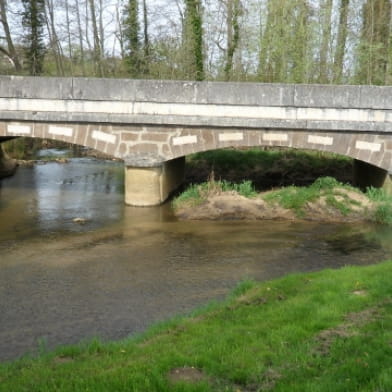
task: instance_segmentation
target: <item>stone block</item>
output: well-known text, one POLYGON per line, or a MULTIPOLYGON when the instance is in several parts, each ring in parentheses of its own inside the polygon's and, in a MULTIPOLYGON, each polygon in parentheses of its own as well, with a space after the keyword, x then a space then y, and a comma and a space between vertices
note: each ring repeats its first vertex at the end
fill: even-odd
POLYGON ((139 80, 135 81, 136 85, 135 98, 136 101, 145 102, 145 101, 152 102, 184 103, 196 103, 196 95, 197 87, 202 88, 197 82, 189 81, 179 81, 157 80, 139 80))
POLYGON ((33 77, 11 76, 0 76, 0 97, 28 98, 35 99, 33 98, 62 99, 71 99, 72 95, 72 78, 46 77, 33 77))
POLYGON ((353 108, 358 107, 360 100, 360 90, 359 86, 337 86, 315 85, 295 85, 294 105, 297 107, 340 108, 353 108))
POLYGON ((97 78, 73 78, 72 98, 76 100, 84 100, 101 101, 105 100, 114 101, 133 101, 135 100, 137 85, 137 81, 132 79, 119 79, 97 78))
POLYGON ((379 109, 383 109, 392 110, 392 86, 360 86, 360 108, 379 109))
POLYGON ((271 106, 293 106, 294 89, 294 85, 250 83, 237 83, 215 82, 207 82, 208 94, 208 104, 250 105, 271 106))

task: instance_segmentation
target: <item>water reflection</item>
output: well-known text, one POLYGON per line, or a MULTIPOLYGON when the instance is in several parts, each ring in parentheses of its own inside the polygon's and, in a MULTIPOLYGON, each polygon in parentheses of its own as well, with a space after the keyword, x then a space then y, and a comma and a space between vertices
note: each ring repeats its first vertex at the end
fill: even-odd
POLYGON ((94 335, 110 340, 143 330, 154 321, 188 310, 211 299, 222 298, 240 279, 249 278, 263 280, 281 276, 291 272, 308 271, 351 264, 368 264, 391 257, 391 230, 367 225, 340 225, 298 222, 179 222, 173 217, 169 204, 160 207, 144 208, 123 207, 123 170, 121 164, 80 159, 66 164, 50 163, 20 170, 16 176, 2 182, 0 199, 0 360, 14 358, 37 347, 38 340, 44 338, 49 348, 64 343, 74 343, 94 335), (84 225, 77 225, 71 220, 79 215, 90 220, 84 225))

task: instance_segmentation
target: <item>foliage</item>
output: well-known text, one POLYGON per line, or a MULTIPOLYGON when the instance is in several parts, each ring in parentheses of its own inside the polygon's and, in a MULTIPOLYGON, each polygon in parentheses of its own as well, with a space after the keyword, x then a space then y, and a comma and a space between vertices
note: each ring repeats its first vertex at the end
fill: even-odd
POLYGON ((45 13, 45 4, 44 0, 22 0, 23 9, 22 18, 22 23, 25 30, 24 38, 25 48, 25 56, 27 61, 29 74, 34 76, 42 74, 43 70, 43 63, 45 55, 44 33, 45 13))
POLYGON ((127 6, 124 11, 124 20, 123 24, 124 32, 124 36, 126 43, 128 51, 126 55, 126 63, 128 67, 129 76, 133 77, 137 77, 141 74, 142 60, 140 40, 140 28, 138 18, 138 0, 129 0, 127 6))
POLYGON ((257 81, 268 82, 390 84, 392 79, 391 0, 313 0, 232 0, 203 2, 199 0, 167 1, 139 0, 120 1, 115 5, 111 0, 83 0, 72 2, 64 1, 22 0, 22 8, 17 1, 0 1, 0 21, 4 38, 0 43, 0 71, 7 74, 20 73, 21 63, 18 59, 23 50, 26 54, 26 63, 29 73, 68 76, 82 75, 87 76, 160 78, 172 79, 257 81), (41 63, 45 54, 45 67, 41 63))
POLYGON ((202 9, 201 0, 185 0, 185 29, 184 52, 186 65, 188 76, 192 79, 199 81, 204 80, 204 66, 203 43, 202 9))
POLYGON ((368 267, 348 267, 308 274, 291 275, 281 279, 263 283, 245 282, 225 301, 194 313, 187 317, 179 317, 155 327, 141 336, 110 343, 104 343, 96 339, 88 343, 60 348, 53 352, 42 353, 38 358, 27 358, 0 365, 0 391, 103 391, 215 391, 287 391, 354 392, 360 390, 364 392, 392 390, 392 318, 391 289, 392 261, 368 267))

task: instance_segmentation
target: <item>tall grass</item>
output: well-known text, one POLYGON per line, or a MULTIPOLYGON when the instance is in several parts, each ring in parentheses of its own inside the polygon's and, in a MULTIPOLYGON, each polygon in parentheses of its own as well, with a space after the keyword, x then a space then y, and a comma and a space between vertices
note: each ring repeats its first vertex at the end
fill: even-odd
POLYGON ((178 208, 185 205, 190 206, 196 206, 201 204, 209 197, 226 192, 234 192, 240 195, 249 198, 257 197, 257 193, 254 188, 251 181, 244 180, 242 183, 237 184, 224 180, 215 181, 212 177, 210 180, 200 184, 192 184, 183 192, 173 200, 173 207, 178 208))
POLYGON ((380 188, 369 187, 366 191, 366 195, 370 198, 369 199, 377 203, 377 205, 374 214, 374 221, 378 223, 392 226, 392 195, 388 194, 384 189, 380 188))

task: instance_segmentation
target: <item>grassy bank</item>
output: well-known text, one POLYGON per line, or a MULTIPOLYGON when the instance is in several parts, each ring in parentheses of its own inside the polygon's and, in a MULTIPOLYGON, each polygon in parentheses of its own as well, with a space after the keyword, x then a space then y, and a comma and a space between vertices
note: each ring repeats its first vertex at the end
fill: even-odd
POLYGON ((63 348, 35 359, 26 359, 0 366, 0 391, 230 391, 301 391, 334 391, 392 391, 392 261, 368 267, 349 267, 338 270, 326 270, 318 273, 295 275, 262 284, 246 282, 239 286, 225 302, 212 305, 189 316, 155 327, 141 337, 113 343, 104 344, 96 341, 85 345, 63 348))
POLYGON ((308 186, 301 187, 297 186, 291 186, 262 193, 257 193, 251 181, 244 181, 238 184, 231 183, 223 180, 217 181, 212 179, 201 184, 192 184, 172 201, 178 216, 187 219, 210 219, 228 218, 229 210, 234 210, 229 217, 233 219, 277 219, 281 218, 321 220, 368 220, 383 224, 392 225, 392 196, 387 194, 381 189, 370 188, 364 193, 358 189, 342 183, 331 177, 321 177, 308 186), (236 197, 241 196, 248 199, 253 199, 252 205, 246 200, 236 197), (239 211, 238 217, 235 211, 239 211))

